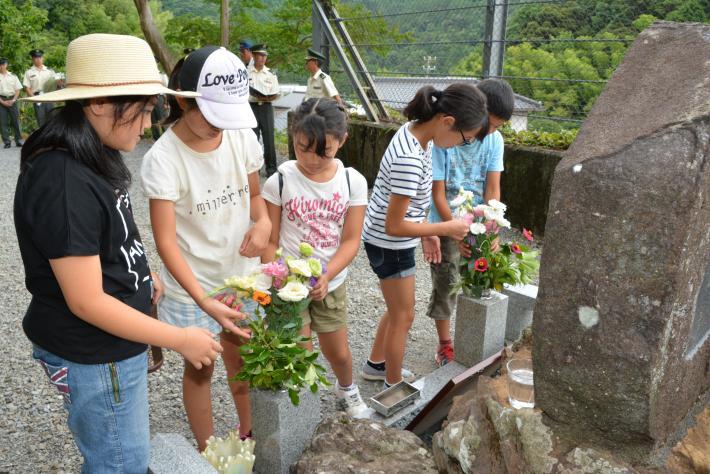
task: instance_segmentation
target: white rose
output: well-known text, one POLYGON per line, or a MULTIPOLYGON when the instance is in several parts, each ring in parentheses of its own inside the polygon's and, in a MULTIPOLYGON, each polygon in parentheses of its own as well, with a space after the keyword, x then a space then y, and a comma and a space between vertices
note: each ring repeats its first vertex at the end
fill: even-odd
POLYGON ((495 220, 496 221, 503 218, 503 214, 499 211, 492 208, 488 206, 485 206, 487 207, 483 209, 484 216, 486 220, 491 221, 495 220))
POLYGON ((499 227, 510 228, 511 224, 508 220, 501 215, 495 219, 496 222, 499 227))
POLYGON ((259 272, 253 275, 254 281, 253 289, 263 292, 269 293, 269 291, 272 285, 272 277, 259 272))
POLYGON ((256 279, 251 275, 247 276, 234 276, 229 278, 225 280, 225 285, 227 286, 244 290, 253 290, 256 283, 256 279))
POLYGON ((492 199, 488 201, 488 206, 489 206, 494 209, 503 213, 507 210, 507 206, 503 203, 497 200, 493 199, 492 199))
POLYGON ((282 300, 292 302, 296 302, 301 301, 307 297, 309 293, 309 288, 302 283, 294 281, 288 283, 282 288, 278 291, 278 295, 282 300))
POLYGON ((480 223, 472 223, 469 229, 471 234, 476 235, 484 234, 486 232, 486 228, 484 224, 480 223))
POLYGON ((306 260, 298 259, 291 259, 287 261, 289 269, 295 273, 307 277, 311 277, 312 273, 309 265, 306 260))

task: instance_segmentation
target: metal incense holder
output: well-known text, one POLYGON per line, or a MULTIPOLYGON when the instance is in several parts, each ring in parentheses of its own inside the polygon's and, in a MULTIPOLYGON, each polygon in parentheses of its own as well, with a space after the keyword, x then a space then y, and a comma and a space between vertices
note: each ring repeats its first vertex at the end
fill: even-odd
POLYGON ((377 394, 370 399, 373 408, 383 416, 388 417, 410 404, 415 402, 421 395, 420 390, 411 384, 405 381, 401 381, 377 394))

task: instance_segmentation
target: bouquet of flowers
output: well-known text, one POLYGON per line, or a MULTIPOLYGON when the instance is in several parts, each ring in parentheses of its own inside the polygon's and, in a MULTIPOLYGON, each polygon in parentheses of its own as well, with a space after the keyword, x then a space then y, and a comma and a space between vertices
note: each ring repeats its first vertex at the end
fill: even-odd
MULTIPOLYGON (((455 217, 465 220, 470 225, 469 232, 464 241, 471 249, 471 257, 461 257, 460 264, 461 279, 454 288, 454 292, 461 290, 468 296, 479 298, 489 293, 491 289, 502 290, 504 284, 516 285, 530 283, 539 269, 538 253, 525 245, 513 242, 499 243, 499 232, 501 228, 510 228, 510 223, 505 217, 506 205, 496 200, 491 200, 486 204, 474 206, 473 193, 460 189, 458 196, 450 202, 455 217)), ((529 241, 534 240, 531 232, 523 228, 522 236, 529 241)))
POLYGON ((238 381, 246 381, 256 388, 276 390, 287 389, 293 405, 299 405, 299 391, 306 387, 316 394, 319 385, 323 387, 330 385, 325 376, 325 368, 316 363, 319 352, 306 349, 303 344, 309 342, 308 338, 300 335, 302 324, 301 313, 310 303, 309 292, 325 270, 320 260, 311 257, 313 250, 308 243, 300 243, 301 258, 283 257, 281 248, 277 252, 277 261, 261 265, 260 269, 251 275, 231 277, 225 280, 225 285, 213 290, 210 295, 232 308, 240 309, 245 299, 254 300, 257 304, 255 315, 248 323, 251 333, 250 341, 240 347, 244 363, 242 370, 233 378, 238 381))

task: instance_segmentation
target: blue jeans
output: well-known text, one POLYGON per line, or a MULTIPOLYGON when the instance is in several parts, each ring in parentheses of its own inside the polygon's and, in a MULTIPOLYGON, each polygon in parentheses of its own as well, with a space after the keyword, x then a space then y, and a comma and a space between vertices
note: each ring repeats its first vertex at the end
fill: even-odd
POLYGON ((84 458, 82 473, 147 473, 150 456, 150 439, 148 409, 147 370, 147 354, 143 353, 122 361, 103 364, 80 364, 66 360, 34 345, 33 356, 43 367, 50 381, 64 397, 64 405, 68 412, 68 424, 77 445, 84 458))

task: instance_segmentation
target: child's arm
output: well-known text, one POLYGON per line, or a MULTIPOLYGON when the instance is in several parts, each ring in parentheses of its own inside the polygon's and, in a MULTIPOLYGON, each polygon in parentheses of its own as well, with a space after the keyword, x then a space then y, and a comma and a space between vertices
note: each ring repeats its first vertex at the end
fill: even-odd
POLYGON ((254 223, 245 235, 239 250, 240 255, 247 257, 253 257, 260 256, 265 249, 269 242, 269 236, 272 230, 272 225, 267 210, 265 201, 261 195, 259 175, 257 171, 249 174, 248 176, 250 195, 250 217, 254 223))
POLYGON ((276 252, 279 247, 281 214, 282 210, 281 207, 267 201, 266 204, 267 211, 271 224, 271 232, 268 244, 262 255, 262 262, 270 262, 274 260, 276 252))
POLYGON ((179 352, 198 369, 205 365, 210 365, 222 348, 211 336, 208 331, 197 327, 180 328, 167 324, 140 312, 104 292, 100 257, 96 256, 75 256, 51 259, 50 264, 69 309, 82 320, 115 336, 128 340, 172 349, 179 352))
POLYGON ((433 181, 432 194, 432 199, 442 221, 448 221, 452 220, 452 213, 448 202, 446 198, 445 189, 446 182, 442 180, 433 181))
POLYGON ((500 201, 501 191, 500 184, 501 172, 497 171, 492 171, 486 173, 486 184, 484 192, 484 202, 488 203, 487 202, 493 199, 500 201))
POLYGON ((211 316, 224 328, 242 337, 249 338, 248 333, 234 325, 235 320, 244 319, 245 316, 212 298, 207 297, 205 292, 197 280, 194 274, 182 255, 177 242, 174 202, 168 200, 150 199, 150 215, 154 238, 158 252, 163 262, 170 273, 201 309, 211 316))
POLYGON ((391 194, 388 206, 385 222, 385 233, 392 236, 403 237, 444 236, 448 236, 458 240, 462 240, 468 232, 469 226, 463 221, 459 219, 453 219, 449 221, 437 223, 429 223, 425 222, 421 223, 406 221, 405 216, 411 199, 407 196, 395 194, 391 194))
POLYGON ((328 283, 348 266, 355 257, 359 249, 366 209, 365 205, 353 206, 348 209, 344 221, 342 234, 340 244, 337 251, 326 265, 326 273, 319 277, 318 282, 312 289, 310 295, 312 299, 320 301, 324 299, 328 292, 328 283))

